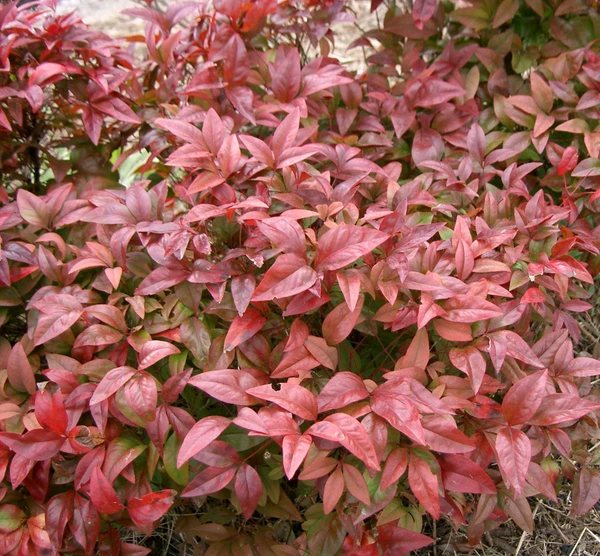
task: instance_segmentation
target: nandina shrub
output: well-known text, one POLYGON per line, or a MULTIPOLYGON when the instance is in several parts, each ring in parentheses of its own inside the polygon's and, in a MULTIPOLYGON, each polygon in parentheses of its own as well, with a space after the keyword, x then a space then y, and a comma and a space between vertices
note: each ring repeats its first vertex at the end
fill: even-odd
POLYGON ((127 15, 146 20, 145 36, 129 38, 134 50, 89 29, 74 16, 56 16, 51 0, 20 8, 13 2, 1 11, 0 153, 4 179, 0 208, 2 338, 0 342, 0 552, 10 554, 145 554, 151 550, 122 540, 133 531, 149 535, 167 511, 186 541, 208 554, 403 554, 433 542, 422 531, 424 515, 447 520, 476 547, 484 533, 509 519, 528 532, 534 525, 528 498, 571 490, 573 516, 585 514, 600 497, 597 444, 600 397, 591 378, 600 373, 600 362, 573 354, 580 337, 576 314, 590 310, 600 244, 598 222, 600 167, 598 17, 591 4, 542 0, 460 3, 416 0, 410 12, 373 0, 384 22, 354 43, 367 54, 364 74, 351 74, 331 55, 336 36, 330 25, 353 17, 343 2, 216 1, 175 3, 161 12, 150 0, 127 15))

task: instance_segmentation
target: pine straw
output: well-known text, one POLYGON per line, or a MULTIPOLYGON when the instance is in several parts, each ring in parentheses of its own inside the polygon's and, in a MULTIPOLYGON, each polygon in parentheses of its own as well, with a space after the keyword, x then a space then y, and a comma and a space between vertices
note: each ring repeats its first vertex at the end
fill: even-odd
MULTIPOLYGON (((535 529, 532 535, 522 531, 511 521, 486 534, 481 544, 476 547, 469 547, 465 534, 449 526, 445 527, 438 522, 437 527, 438 534, 436 544, 415 553, 421 556, 450 556, 468 554, 476 556, 598 556, 600 552, 600 504, 593 508, 590 513, 582 518, 573 518, 569 516, 570 499, 568 497, 556 504, 543 499, 531 500, 535 515, 534 519, 535 529)), ((432 534, 432 528, 425 533, 432 534)))

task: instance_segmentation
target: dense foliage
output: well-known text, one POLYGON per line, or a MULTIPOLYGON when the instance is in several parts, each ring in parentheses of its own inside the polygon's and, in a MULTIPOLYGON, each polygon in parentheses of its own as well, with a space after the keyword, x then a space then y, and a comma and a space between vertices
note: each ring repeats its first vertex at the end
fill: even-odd
POLYGON ((600 374, 600 361, 573 355, 580 334, 575 316, 590 309, 600 265, 600 15, 586 0, 416 0, 409 11, 399 3, 371 0, 382 22, 351 45, 365 55, 365 71, 350 72, 332 56, 336 24, 353 20, 343 0, 220 0, 155 6, 152 0, 126 14, 146 21, 145 35, 118 42, 85 26, 76 15, 56 15, 53 0, 18 6, 13 2, 0 8, 0 554, 147 554, 149 549, 122 541, 130 529, 149 535, 166 513, 203 554, 398 556, 432 542, 422 531, 423 516, 452 521, 475 547, 485 532, 510 519, 528 532, 534 526, 528 497, 571 491, 573 515, 584 515, 600 498, 600 392, 592 377, 600 374))

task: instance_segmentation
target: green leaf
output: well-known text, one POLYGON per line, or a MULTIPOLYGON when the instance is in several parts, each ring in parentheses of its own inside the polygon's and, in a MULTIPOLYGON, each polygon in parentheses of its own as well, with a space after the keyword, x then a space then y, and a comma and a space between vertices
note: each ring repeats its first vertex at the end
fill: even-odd
POLYGON ((306 515, 306 520, 301 527, 307 532, 308 546, 310 554, 318 554, 321 556, 335 556, 338 552, 346 536, 346 532, 336 512, 325 516, 323 513, 323 504, 316 504, 307 510, 306 515))
POLYGON ((163 460, 166 472, 174 482, 182 486, 186 486, 189 482, 189 462, 186 461, 179 469, 176 463, 177 455, 183 441, 173 432, 165 443, 163 460))

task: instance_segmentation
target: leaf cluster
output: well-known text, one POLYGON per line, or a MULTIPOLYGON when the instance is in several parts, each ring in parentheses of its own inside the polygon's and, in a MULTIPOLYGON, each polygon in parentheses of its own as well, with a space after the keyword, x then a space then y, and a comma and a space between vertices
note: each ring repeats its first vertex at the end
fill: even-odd
POLYGON ((53 0, 41 0, 31 5, 5 4, 0 10, 0 493, 0 554, 146 554, 150 550, 122 540, 129 529, 150 535, 166 512, 178 515, 177 530, 208 554, 297 554, 366 556, 406 554, 433 542, 421 532, 424 515, 447 520, 476 547, 485 533, 509 519, 531 533, 534 519, 527 499, 571 490, 573 515, 584 515, 600 498, 598 360, 576 354, 580 335, 576 314, 591 310, 600 266, 600 17, 585 0, 473 0, 461 3, 415 0, 409 12, 394 2, 371 1, 382 22, 350 45, 365 52, 365 71, 351 72, 333 56, 337 24, 354 20, 343 0, 221 0, 158 5, 148 0, 125 14, 145 21, 145 33, 119 42, 87 27, 75 14, 57 15, 53 0))

